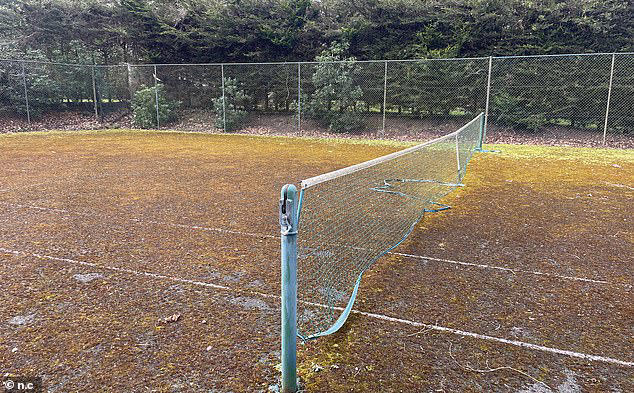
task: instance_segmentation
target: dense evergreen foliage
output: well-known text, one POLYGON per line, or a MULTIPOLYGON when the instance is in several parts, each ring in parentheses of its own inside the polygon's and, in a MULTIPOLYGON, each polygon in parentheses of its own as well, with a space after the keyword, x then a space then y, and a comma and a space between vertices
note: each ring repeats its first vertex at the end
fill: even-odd
POLYGON ((244 90, 238 84, 237 79, 225 78, 224 83, 224 95, 213 99, 214 123, 215 127, 227 131, 234 131, 239 129, 243 124, 247 117, 248 113, 244 108, 245 104, 250 101, 250 97, 245 94, 244 90))
POLYGON ((324 47, 335 41, 350 42, 349 54, 361 60, 431 57, 473 57, 487 55, 506 55, 628 51, 634 51, 634 2, 619 0, 451 0, 443 1, 391 0, 56 0, 0 0, 0 57, 35 58, 69 62, 129 63, 177 63, 255 61, 290 61, 313 60, 324 47))
POLYGON ((348 48, 346 44, 335 43, 329 48, 323 51, 317 58, 318 63, 312 75, 312 82, 314 86, 314 91, 306 102, 306 113, 324 125, 330 130, 336 132, 343 132, 356 131, 363 128, 363 124, 357 110, 357 106, 364 93, 355 80, 354 75, 358 68, 354 58, 345 58, 344 54, 348 48))
MULTIPOLYGON (((297 114, 297 86, 301 83, 303 112, 334 131, 353 131, 368 126, 361 121, 384 111, 389 116, 440 119, 474 116, 485 108, 489 56, 634 51, 634 2, 613 0, 449 0, 443 1, 393 0, 0 0, 0 58, 31 59, 68 63, 99 64, 275 62, 319 60, 318 64, 239 65, 224 65, 226 103, 223 110, 221 67, 183 66, 157 66, 157 76, 166 105, 166 122, 177 114, 175 103, 182 109, 215 110, 217 127, 226 123, 227 130, 237 129, 251 111, 297 114), (396 62, 384 63, 323 63, 334 60, 450 58, 473 58, 457 61, 396 62)), ((604 115, 611 55, 552 58, 495 59, 491 80, 490 117, 496 124, 534 130, 553 123, 601 131, 604 115)), ((95 97, 100 114, 137 101, 138 119, 144 127, 154 126, 153 89, 139 90, 154 83, 150 67, 73 67, 51 64, 3 62, 0 67, 0 112, 26 114, 25 89, 28 93, 30 115, 36 117, 45 111, 81 108, 90 112, 95 97)), ((631 98, 634 94, 634 57, 620 56, 615 64, 611 129, 626 133, 634 126, 631 98)))

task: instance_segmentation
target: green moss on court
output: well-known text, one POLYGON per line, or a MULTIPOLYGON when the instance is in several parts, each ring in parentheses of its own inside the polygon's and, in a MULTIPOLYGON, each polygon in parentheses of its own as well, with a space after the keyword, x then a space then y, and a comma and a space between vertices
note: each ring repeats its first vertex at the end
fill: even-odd
MULTIPOLYGON (((0 254, 5 270, 0 314, 8 316, 35 311, 39 321, 25 329, 2 326, 0 367, 24 373, 46 374, 65 391, 87 391, 84 387, 111 386, 113 391, 186 390, 261 391, 278 382, 274 367, 279 338, 279 311, 273 298, 256 301, 252 291, 274 296, 279 293, 279 248, 276 209, 280 186, 395 151, 412 143, 123 130, 0 134, 0 203, 0 247, 88 262, 89 266, 48 259, 0 254), (229 291, 131 274, 131 270, 231 287, 229 291), (95 271, 110 273, 103 280, 80 285, 71 275, 95 271), (162 325, 156 321, 176 312, 183 314, 181 322, 162 325), (12 347, 20 347, 19 355, 9 358, 12 347), (17 205, 59 209, 55 211, 21 207, 17 205), (102 270, 102 266, 124 269, 116 272, 102 270)), ((475 154, 464 182, 466 186, 445 197, 452 210, 427 216, 398 252, 505 267, 518 271, 511 273, 390 256, 380 261, 364 278, 355 308, 416 321, 583 352, 631 360, 630 325, 631 306, 622 294, 631 282, 631 269, 623 260, 634 244, 630 220, 634 166, 632 150, 490 145, 502 153, 475 154), (527 274, 523 270, 607 280, 608 286, 527 274)), ((609 391, 616 380, 623 392, 634 383, 627 368, 548 355, 525 349, 353 315, 340 333, 299 346, 299 372, 309 392, 390 391, 482 391, 519 390, 534 382, 513 372, 473 373, 455 362, 483 368, 510 365, 557 387, 566 369, 572 369, 585 390, 609 391)))
POLYGON ((609 149, 574 147, 542 146, 522 145, 497 144, 484 145, 484 149, 495 150, 499 150, 500 152, 491 154, 498 154, 503 157, 508 157, 516 159, 551 159, 571 161, 578 161, 582 163, 591 163, 600 164, 605 163, 634 162, 634 150, 630 149, 609 149))

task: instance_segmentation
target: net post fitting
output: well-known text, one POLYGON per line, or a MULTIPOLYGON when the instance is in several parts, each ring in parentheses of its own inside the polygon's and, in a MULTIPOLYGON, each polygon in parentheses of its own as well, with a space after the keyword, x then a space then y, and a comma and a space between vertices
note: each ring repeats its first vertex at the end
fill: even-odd
POLYGON ((297 203, 296 199, 297 191, 295 186, 287 184, 282 188, 280 201, 279 202, 279 222, 281 229, 281 234, 285 236, 297 234, 297 216, 296 211, 297 203))

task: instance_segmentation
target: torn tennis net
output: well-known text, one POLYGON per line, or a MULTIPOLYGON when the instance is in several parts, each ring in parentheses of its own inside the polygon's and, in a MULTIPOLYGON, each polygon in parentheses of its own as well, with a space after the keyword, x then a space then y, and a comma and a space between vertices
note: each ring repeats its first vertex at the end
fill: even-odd
POLYGON ((480 115, 455 132, 425 143, 372 160, 302 181, 301 186, 297 265, 298 335, 305 340, 334 333, 343 325, 351 310, 363 273, 382 256, 400 244, 410 233, 426 212, 440 210, 438 200, 460 185, 472 154, 480 147, 484 114, 480 115), (315 303, 326 307, 314 307, 315 303))

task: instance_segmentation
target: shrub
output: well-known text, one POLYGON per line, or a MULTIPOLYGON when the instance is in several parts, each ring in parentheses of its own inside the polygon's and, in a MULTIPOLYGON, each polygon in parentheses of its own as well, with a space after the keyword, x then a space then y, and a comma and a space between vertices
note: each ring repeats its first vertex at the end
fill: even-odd
POLYGON ((504 92, 492 97, 492 111, 495 115, 493 120, 502 124, 532 131, 536 131, 548 123, 548 120, 543 113, 534 113, 540 108, 536 108, 527 100, 523 100, 504 92))
POLYGON ((364 124, 360 114, 351 112, 344 112, 342 113, 335 113, 331 118, 329 128, 332 132, 342 133, 346 132, 347 133, 358 131, 363 128, 364 124))
POLYGON ((225 78, 224 83, 224 106, 223 104, 223 96, 213 99, 213 106, 215 114, 215 120, 214 124, 216 128, 223 129, 226 131, 233 131, 239 129, 246 119, 248 113, 244 108, 250 97, 245 93, 244 89, 239 86, 237 80, 232 78, 225 78))
POLYGON ((157 119, 156 96, 158 88, 159 103, 158 108, 158 115, 161 125, 166 124, 176 119, 176 111, 179 106, 179 102, 167 98, 166 94, 164 94, 164 85, 159 84, 155 87, 143 87, 139 90, 135 92, 132 102, 133 121, 135 125, 141 128, 148 128, 157 127, 157 119))
POLYGON ((315 90, 307 102, 306 112, 311 117, 325 125, 333 132, 347 132, 359 130, 364 125, 357 111, 357 103, 363 94, 361 88, 355 84, 354 73, 357 68, 354 57, 345 58, 344 53, 348 47, 348 43, 334 43, 317 57, 318 63, 312 76, 312 80, 315 90))

